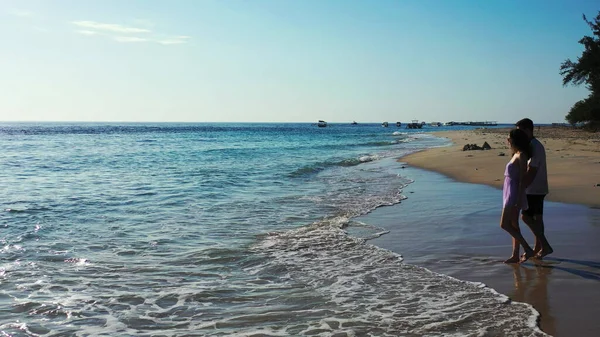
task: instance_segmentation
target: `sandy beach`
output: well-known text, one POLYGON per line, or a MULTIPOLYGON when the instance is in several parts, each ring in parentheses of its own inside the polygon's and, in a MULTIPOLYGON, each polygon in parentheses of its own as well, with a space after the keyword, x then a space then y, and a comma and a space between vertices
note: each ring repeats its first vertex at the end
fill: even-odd
MULTIPOLYGON (((565 127, 544 127, 536 128, 535 135, 544 145, 546 149, 550 192, 547 196, 547 200, 579 204, 595 207, 600 207, 600 179, 600 133, 590 133, 565 127)), ((480 130, 439 132, 434 134, 449 139, 455 144, 449 147, 436 148, 411 154, 400 159, 412 166, 435 171, 441 173, 459 181, 489 185, 498 188, 502 188, 505 165, 510 159, 511 154, 507 144, 508 129, 478 129, 480 130), (491 146, 492 150, 479 150, 463 151, 464 144, 475 144, 481 147, 485 141, 491 146)))
MULTIPOLYGON (((441 137, 449 138, 455 144, 448 147, 434 148, 402 157, 399 161, 407 164, 401 173, 415 181, 402 191, 409 198, 396 206, 380 208, 360 220, 386 228, 390 233, 372 241, 376 245, 402 254, 406 262, 426 267, 430 270, 468 281, 481 282, 517 301, 531 304, 540 314, 539 325, 543 331, 555 336, 600 336, 600 263, 600 208, 600 177, 600 135, 583 133, 563 128, 549 127, 536 130, 536 135, 546 147, 549 175, 550 192, 545 211, 546 233, 556 252, 542 261, 532 260, 520 265, 506 265, 501 262, 510 252, 510 237, 499 228, 501 201, 501 189, 504 167, 510 156, 506 141, 508 129, 491 129, 435 133, 441 137), (480 146, 486 141, 492 150, 462 151, 464 144, 476 144, 480 146)), ((530 242, 534 241, 530 231, 522 224, 524 236, 530 242)))

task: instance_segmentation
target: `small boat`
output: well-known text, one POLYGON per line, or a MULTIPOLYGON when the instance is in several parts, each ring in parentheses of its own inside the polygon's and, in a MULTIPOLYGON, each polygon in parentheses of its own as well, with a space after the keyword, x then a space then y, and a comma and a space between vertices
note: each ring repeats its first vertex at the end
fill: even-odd
POLYGON ((402 123, 400 122, 396 122, 396 126, 399 127, 401 127, 402 123))
POLYGON ((319 120, 317 124, 318 127, 327 127, 327 122, 323 121, 324 120, 319 120))
POLYGON ((382 125, 382 127, 388 127, 388 122, 383 122, 382 125))
POLYGON ((355 121, 354 121, 350 124, 352 125, 356 125, 359 124, 355 121))
POLYGON ((438 127, 442 126, 442 123, 440 122, 432 122, 431 121, 430 126, 438 127))
POLYGON ((421 129, 424 124, 419 122, 418 120, 412 120, 412 122, 407 124, 407 128, 410 129, 421 129))

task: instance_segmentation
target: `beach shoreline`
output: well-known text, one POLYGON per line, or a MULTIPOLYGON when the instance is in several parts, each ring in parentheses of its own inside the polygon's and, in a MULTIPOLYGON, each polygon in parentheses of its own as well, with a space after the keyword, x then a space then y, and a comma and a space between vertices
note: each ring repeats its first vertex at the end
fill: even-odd
MULTIPOLYGON (((384 228, 390 232, 369 242, 379 247, 393 251, 403 256, 405 263, 415 265, 468 282, 480 282, 515 301, 530 304, 539 314, 539 326, 544 332, 554 336, 594 336, 600 334, 600 323, 595 319, 600 313, 600 249, 595 242, 600 239, 600 210, 581 205, 546 202, 546 232, 556 251, 542 262, 532 260, 520 265, 509 265, 501 262, 510 254, 511 247, 510 238, 499 226, 502 192, 489 186, 460 182, 438 173, 405 165, 400 174, 415 181, 405 187, 401 193, 408 197, 397 205, 379 208, 357 220, 384 228)), ((529 230, 523 229, 523 234, 530 243, 534 239, 529 230)))
MULTIPOLYGON (((447 147, 430 148, 407 155, 398 160, 412 166, 437 172, 462 182, 482 184, 502 189, 505 165, 510 159, 511 154, 506 141, 510 129, 478 129, 475 130, 433 132, 435 136, 449 139, 453 144, 447 147), (475 150, 463 151, 463 147, 468 144, 482 146, 486 142, 491 146, 491 150, 475 150)), ((580 204, 600 209, 600 133, 590 133, 585 131, 563 127, 536 127, 535 135, 546 148, 550 192, 547 196, 547 200, 573 204, 580 204)))
MULTIPOLYGON (((536 136, 546 148, 550 189, 545 210, 546 233, 556 251, 543 261, 529 261, 520 265, 507 265, 500 262, 510 250, 510 241, 499 225, 504 168, 511 155, 506 140, 510 129, 486 129, 434 132, 435 136, 445 138, 453 142, 449 146, 430 148, 409 154, 397 160, 403 164, 403 174, 416 181, 402 191, 409 197, 401 205, 380 209, 365 217, 365 221, 375 223, 390 230, 390 234, 371 242, 375 245, 401 253, 407 262, 466 281, 481 282, 515 301, 531 304, 540 315, 539 326, 546 333, 556 336, 589 336, 600 335, 600 325, 595 318, 600 315, 600 248, 596 243, 600 238, 600 135, 559 127, 536 128, 536 136), (467 143, 481 146, 486 142, 491 146, 490 150, 462 150, 467 143), (405 214, 409 209, 411 214, 400 223, 396 220, 398 212, 405 214), (421 216, 430 208, 441 214, 421 216), (443 203, 446 198, 454 201, 454 205, 443 203), (419 230, 410 230, 413 224, 418 224, 419 230)), ((524 235, 529 242, 534 241, 531 232, 521 223, 524 235)))

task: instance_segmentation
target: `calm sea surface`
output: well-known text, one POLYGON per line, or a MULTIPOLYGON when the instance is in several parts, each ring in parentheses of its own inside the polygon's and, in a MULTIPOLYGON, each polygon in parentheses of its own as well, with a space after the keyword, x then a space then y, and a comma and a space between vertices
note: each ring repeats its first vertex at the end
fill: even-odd
POLYGON ((544 335, 535 327, 536 313, 528 306, 514 302, 482 285, 460 281, 403 263, 401 256, 369 244, 369 239, 385 235, 386 230, 352 220, 378 207, 402 202, 402 188, 412 182, 402 176, 402 170, 395 158, 412 151, 447 143, 426 133, 449 128, 429 128, 416 131, 373 124, 334 124, 322 129, 310 124, 114 124, 0 123, 0 336, 399 336, 440 335, 447 336, 544 335))

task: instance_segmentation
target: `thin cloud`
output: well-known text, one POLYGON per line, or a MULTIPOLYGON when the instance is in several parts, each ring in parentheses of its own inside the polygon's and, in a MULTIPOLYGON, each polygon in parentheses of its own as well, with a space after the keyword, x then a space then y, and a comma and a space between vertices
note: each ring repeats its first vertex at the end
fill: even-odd
POLYGON ((24 18, 30 18, 34 16, 34 13, 30 11, 18 9, 13 9, 8 12, 10 15, 19 17, 24 18))
POLYGON ((93 21, 73 21, 72 24, 82 28, 100 31, 114 32, 119 33, 129 34, 146 33, 150 33, 151 31, 144 28, 130 27, 117 24, 101 23, 93 21))
POLYGON ((77 34, 89 36, 101 36, 112 39, 114 41, 122 43, 141 43, 139 42, 155 43, 163 45, 177 45, 187 43, 191 37, 184 35, 170 35, 154 33, 150 30, 145 28, 132 27, 116 24, 103 23, 92 21, 74 21, 70 23, 82 29, 75 30, 77 34))
POLYGON ((114 36, 114 40, 118 42, 126 42, 124 43, 131 42, 144 42, 148 41, 148 39, 136 37, 128 36, 116 36, 115 38, 114 36))
POLYGON ((180 40, 159 40, 155 42, 159 42, 157 43, 164 45, 169 45, 182 44, 186 43, 186 41, 180 40))
POLYGON ((179 35, 181 36, 176 36, 163 38, 156 41, 160 44, 165 45, 169 45, 184 44, 188 42, 188 40, 192 37, 187 36, 183 36, 179 35))
POLYGON ((78 33, 84 35, 98 35, 98 32, 87 30, 77 30, 79 31, 75 31, 78 33))

